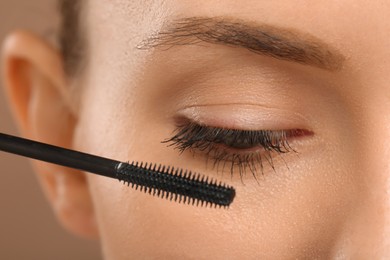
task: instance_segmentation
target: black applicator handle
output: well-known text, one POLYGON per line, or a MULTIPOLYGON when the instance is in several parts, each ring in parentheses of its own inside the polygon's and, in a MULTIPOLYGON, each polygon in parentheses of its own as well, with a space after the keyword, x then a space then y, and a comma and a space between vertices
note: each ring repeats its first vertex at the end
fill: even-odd
POLYGON ((116 178, 116 168, 121 162, 102 157, 97 156, 72 150, 47 144, 1 133, 0 134, 0 150, 43 161, 56 164, 102 175, 107 177, 116 178))

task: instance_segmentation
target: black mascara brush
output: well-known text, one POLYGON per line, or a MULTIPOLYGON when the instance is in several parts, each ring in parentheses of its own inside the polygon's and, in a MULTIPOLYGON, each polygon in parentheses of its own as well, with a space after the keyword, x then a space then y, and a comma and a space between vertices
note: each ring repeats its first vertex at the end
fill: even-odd
POLYGON ((218 183, 198 174, 188 171, 176 168, 166 167, 161 165, 137 163, 126 163, 68 149, 63 148, 10 135, 0 133, 0 150, 6 152, 20 155, 39 160, 77 169, 117 179, 134 187, 159 197, 190 204, 200 204, 229 207, 235 196, 235 192, 234 188, 218 183))

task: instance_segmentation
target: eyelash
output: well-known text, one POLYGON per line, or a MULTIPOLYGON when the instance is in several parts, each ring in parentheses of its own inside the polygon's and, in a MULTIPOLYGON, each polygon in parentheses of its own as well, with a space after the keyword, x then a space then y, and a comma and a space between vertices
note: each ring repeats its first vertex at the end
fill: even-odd
POLYGON ((276 152, 278 155, 292 151, 296 152, 289 144, 288 139, 292 136, 298 136, 303 134, 303 130, 296 129, 292 130, 243 130, 212 127, 191 122, 187 122, 177 126, 174 136, 161 142, 167 143, 177 149, 182 153, 187 150, 192 151, 194 155, 196 151, 200 151, 206 155, 206 165, 209 158, 214 160, 213 168, 217 167, 217 172, 220 163, 223 162, 223 170, 227 161, 230 165, 231 174, 233 177, 234 166, 238 167, 241 180, 247 169, 249 169, 256 180, 257 167, 260 166, 263 175, 263 155, 275 172, 275 168, 272 159, 271 152, 276 152), (252 149, 257 147, 256 151, 248 151, 248 149, 252 149))

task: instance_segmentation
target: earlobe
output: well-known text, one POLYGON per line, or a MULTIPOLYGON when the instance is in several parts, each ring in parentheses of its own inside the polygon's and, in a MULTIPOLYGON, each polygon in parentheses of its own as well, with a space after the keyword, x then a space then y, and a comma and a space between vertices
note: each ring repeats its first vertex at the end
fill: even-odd
MULTIPOLYGON (((62 67, 62 59, 60 54, 52 47, 42 39, 28 32, 19 31, 7 36, 3 49, 3 62, 5 86, 11 108, 20 130, 24 136, 43 142, 68 148, 72 148, 73 134, 77 120, 72 108, 69 92, 62 67)), ((59 219, 66 228, 77 234, 87 237, 97 237, 97 231, 94 219, 93 207, 84 173, 74 170, 50 164, 34 161, 33 164, 43 188, 59 219)))

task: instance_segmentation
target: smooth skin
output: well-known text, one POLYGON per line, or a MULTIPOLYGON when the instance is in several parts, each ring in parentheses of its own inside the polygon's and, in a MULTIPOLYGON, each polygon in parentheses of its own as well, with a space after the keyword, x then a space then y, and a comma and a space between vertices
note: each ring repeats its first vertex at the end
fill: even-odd
POLYGON ((63 60, 58 51, 40 37, 24 31, 18 31, 9 35, 4 44, 3 52, 4 76, 7 94, 22 134, 26 137, 123 161, 134 160, 162 163, 201 172, 235 187, 237 196, 228 210, 192 206, 171 202, 136 191, 114 180, 44 163, 34 162, 35 169, 54 211, 65 228, 81 236, 100 239, 105 259, 390 259, 390 47, 390 3, 384 0, 276 1, 186 1, 142 1, 114 0, 110 1, 89 1, 82 15, 86 26, 85 35, 89 42, 85 70, 75 78, 68 78, 64 73, 63 60), (199 17, 225 17, 288 29, 311 35, 326 43, 345 57, 342 68, 333 71, 259 55, 242 49, 207 43, 161 50, 157 48, 141 50, 135 46, 176 18, 199 17), (179 115, 208 124, 241 129, 307 129, 313 133, 290 142, 299 154, 274 155, 275 171, 265 162, 263 173, 258 170, 258 184, 249 172, 241 180, 237 170, 231 179, 230 169, 216 170, 205 163, 206 157, 189 151, 182 154, 160 142, 170 137, 175 129, 175 120, 179 115))

